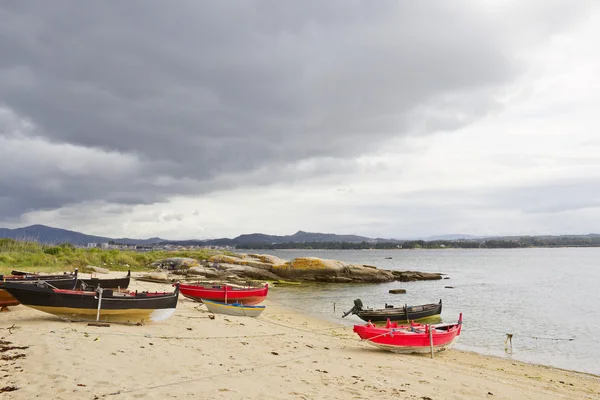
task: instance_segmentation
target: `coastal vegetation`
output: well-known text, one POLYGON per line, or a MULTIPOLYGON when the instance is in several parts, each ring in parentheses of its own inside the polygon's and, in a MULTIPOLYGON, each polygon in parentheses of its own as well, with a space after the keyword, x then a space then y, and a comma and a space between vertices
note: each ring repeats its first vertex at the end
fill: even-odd
POLYGON ((0 238, 0 274, 6 274, 15 269, 32 270, 36 272, 52 272, 72 270, 76 268, 85 273, 88 265, 104 267, 117 271, 125 271, 129 269, 133 271, 140 271, 154 269, 149 264, 168 257, 187 257, 199 260, 206 260, 211 256, 220 252, 209 250, 156 251, 140 252, 133 250, 119 250, 113 249, 107 250, 96 248, 77 248, 71 244, 66 243, 58 245, 47 245, 29 241, 20 241, 4 238, 0 238))
POLYGON ((32 242, 9 239, 0 239, 0 274, 9 274, 14 269, 35 272, 48 272, 71 271, 77 268, 84 273, 93 271, 98 267, 114 271, 154 271, 159 270, 172 272, 182 275, 202 276, 212 278, 229 278, 234 277, 247 279, 300 281, 309 282, 382 282, 442 279, 441 274, 410 271, 394 271, 382 270, 370 265, 350 264, 334 260, 328 260, 310 257, 298 257, 288 261, 270 255, 260 254, 238 254, 227 251, 203 249, 187 250, 161 250, 141 251, 122 249, 78 248, 70 244, 48 245, 32 242))

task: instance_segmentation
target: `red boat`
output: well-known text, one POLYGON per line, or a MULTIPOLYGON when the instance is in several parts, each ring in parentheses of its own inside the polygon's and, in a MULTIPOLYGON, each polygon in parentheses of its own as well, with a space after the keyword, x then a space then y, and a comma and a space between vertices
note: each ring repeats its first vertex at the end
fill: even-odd
POLYGON ((364 340, 377 347, 396 353, 430 353, 432 350, 436 352, 449 349, 454 345, 460 336, 462 324, 462 314, 461 312, 458 322, 453 324, 435 325, 424 325, 416 323, 411 323, 410 326, 399 326, 396 322, 392 323, 389 318, 385 327, 377 327, 370 322, 365 325, 355 325, 353 330, 364 340))
POLYGON ((261 303, 266 298, 268 291, 268 284, 261 288, 239 288, 226 285, 206 287, 207 286, 188 285, 180 284, 180 291, 182 295, 190 299, 201 302, 205 299, 225 303, 237 303, 245 305, 255 305, 261 303))

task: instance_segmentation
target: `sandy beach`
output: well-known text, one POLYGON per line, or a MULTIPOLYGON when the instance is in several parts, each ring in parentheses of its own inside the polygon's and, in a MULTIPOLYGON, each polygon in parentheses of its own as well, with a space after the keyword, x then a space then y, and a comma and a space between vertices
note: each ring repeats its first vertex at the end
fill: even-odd
MULTIPOLYGON (((181 297, 175 313, 168 321, 141 326, 113 324, 109 327, 94 327, 82 322, 70 323, 21 305, 0 314, 0 336, 3 348, 22 347, 3 351, 0 366, 0 388, 18 388, 0 394, 1 399, 153 399, 176 398, 214 399, 362 399, 383 398, 418 399, 600 399, 600 377, 456 350, 438 353, 433 360, 427 356, 393 354, 379 350, 361 341, 349 328, 313 318, 279 306, 267 299, 265 312, 258 319, 217 315, 212 320, 203 305, 181 297)), ((171 291, 172 286, 132 280, 131 289, 171 291)), ((123 273, 110 273, 117 277, 123 273)))

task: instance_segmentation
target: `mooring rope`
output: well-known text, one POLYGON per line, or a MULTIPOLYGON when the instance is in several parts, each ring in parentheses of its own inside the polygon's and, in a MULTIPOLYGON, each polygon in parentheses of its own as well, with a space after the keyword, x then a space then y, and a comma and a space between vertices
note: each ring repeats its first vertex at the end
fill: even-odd
POLYGON ((522 334, 516 334, 504 331, 495 330, 495 329, 486 328, 485 330, 490 331, 504 335, 509 335, 513 337, 517 336, 529 338, 539 340, 545 340, 566 341, 574 341, 575 339, 574 337, 570 338, 560 338, 552 337, 534 336, 522 334))
POLYGON ((324 351, 308 354, 271 363, 250 367, 240 368, 234 371, 230 371, 218 374, 209 375, 197 378, 179 381, 158 385, 143 387, 132 389, 119 391, 105 394, 99 396, 101 397, 114 396, 147 390, 157 389, 177 385, 190 383, 208 379, 221 377, 241 373, 252 370, 265 368, 267 367, 285 364, 297 360, 314 356, 324 353, 326 352, 324 351))
POLYGON ((118 332, 89 332, 85 331, 81 334, 92 336, 96 335, 100 336, 103 335, 107 335, 129 337, 140 337, 152 339, 170 339, 193 340, 200 339, 204 340, 219 339, 238 339, 260 337, 266 337, 283 336, 287 333, 263 334, 244 335, 228 336, 174 336, 143 334, 145 335, 138 334, 133 334, 118 332))
POLYGON ((576 339, 574 338, 558 338, 544 337, 528 336, 534 339, 555 340, 558 341, 562 340, 565 341, 572 341, 576 339))
POLYGON ((348 326, 344 326, 324 328, 316 329, 315 330, 305 329, 295 327, 279 323, 270 320, 264 319, 259 320, 262 322, 268 323, 279 326, 298 331, 307 333, 311 333, 334 337, 338 337, 321 331, 335 330, 342 329, 348 329, 348 326))

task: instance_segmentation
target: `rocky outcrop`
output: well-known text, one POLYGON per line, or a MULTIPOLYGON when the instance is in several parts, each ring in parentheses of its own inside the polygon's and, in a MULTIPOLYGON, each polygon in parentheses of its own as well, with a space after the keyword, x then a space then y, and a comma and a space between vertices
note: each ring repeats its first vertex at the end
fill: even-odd
POLYGON ((277 275, 289 280, 317 281, 318 282, 388 282, 393 280, 393 276, 390 271, 381 270, 362 265, 351 265, 340 261, 323 259, 312 257, 301 257, 293 260, 282 265, 273 266, 271 270, 277 275))
POLYGON ((159 269, 170 270, 178 270, 187 269, 200 266, 200 264, 198 260, 192 258, 178 257, 172 257, 174 258, 169 258, 157 261, 151 264, 159 269))
POLYGON ((177 271, 177 273, 188 275, 198 275, 203 276, 209 278, 215 278, 220 276, 220 272, 212 268, 203 266, 195 266, 197 267, 192 267, 186 270, 185 269, 177 271))
POLYGON ((356 282, 373 283, 399 281, 433 280, 442 278, 440 274, 411 271, 391 271, 379 269, 372 265, 350 264, 340 261, 324 259, 313 257, 301 257, 286 261, 274 256, 257 254, 237 254, 233 255, 218 254, 201 263, 196 260, 187 258, 171 258, 158 261, 151 265, 168 270, 175 274, 211 278, 241 278, 261 280, 280 280, 300 282, 328 282, 345 283, 356 282))
POLYGON ((241 254, 237 257, 225 255, 216 255, 209 258, 207 263, 225 264, 229 264, 252 267, 261 269, 270 270, 273 265, 283 264, 285 261, 273 256, 264 255, 251 255, 241 254))
POLYGON ((172 280, 167 273, 163 272, 156 272, 152 273, 136 277, 135 278, 136 280, 152 282, 161 283, 168 283, 172 282, 172 280))
POLYGON ((433 273, 413 271, 391 271, 396 281, 406 282, 413 281, 438 280, 442 279, 442 275, 438 273, 433 273))
POLYGON ((252 254, 248 256, 255 259, 256 259, 266 264, 277 265, 282 265, 286 263, 286 260, 281 259, 275 256, 270 255, 252 254))
POLYGON ((108 274, 111 272, 106 268, 105 268, 94 266, 89 265, 85 267, 86 270, 91 271, 95 273, 104 274, 108 274))
POLYGON ((220 267, 223 271, 230 275, 233 274, 241 277, 245 277, 250 279, 265 280, 279 280, 282 278, 266 269, 262 268, 258 268, 250 266, 245 265, 221 264, 220 267))

